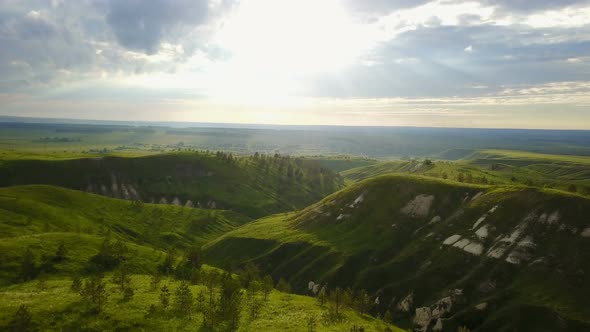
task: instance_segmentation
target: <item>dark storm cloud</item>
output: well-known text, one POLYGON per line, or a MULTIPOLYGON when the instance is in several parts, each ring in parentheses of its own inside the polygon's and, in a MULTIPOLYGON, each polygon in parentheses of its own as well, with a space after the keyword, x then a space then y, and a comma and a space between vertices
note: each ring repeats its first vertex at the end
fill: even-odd
POLYGON ((161 40, 166 37, 171 37, 175 30, 186 26, 193 27, 205 22, 208 16, 208 0, 203 0, 110 0, 106 19, 121 45, 131 49, 140 50, 150 54, 157 52, 161 40))

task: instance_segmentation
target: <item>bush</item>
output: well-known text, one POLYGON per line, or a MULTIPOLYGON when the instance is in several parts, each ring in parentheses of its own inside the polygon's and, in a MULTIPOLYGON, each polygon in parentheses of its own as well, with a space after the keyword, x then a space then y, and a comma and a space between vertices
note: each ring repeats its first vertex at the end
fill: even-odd
POLYGON ((33 330, 33 323, 32 316, 26 304, 22 304, 18 309, 13 319, 10 324, 10 326, 13 331, 24 332, 33 330))

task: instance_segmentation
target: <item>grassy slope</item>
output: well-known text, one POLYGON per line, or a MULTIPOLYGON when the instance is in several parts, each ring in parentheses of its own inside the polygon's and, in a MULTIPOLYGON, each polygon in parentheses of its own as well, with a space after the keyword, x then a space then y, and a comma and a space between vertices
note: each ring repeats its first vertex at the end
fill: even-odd
POLYGON ((520 183, 543 187, 551 187, 566 190, 570 184, 578 185, 578 191, 590 194, 587 188, 590 188, 590 157, 580 156, 556 155, 504 150, 482 150, 470 154, 462 160, 455 162, 436 161, 431 165, 425 165, 419 161, 398 161, 384 162, 362 167, 347 170, 342 173, 348 183, 384 174, 397 172, 402 173, 412 173, 441 178, 445 174, 451 179, 457 179, 460 173, 466 176, 470 173, 476 182, 485 177, 490 183, 505 184, 520 183))
MULTIPOLYGON (((4 299, 0 303, 0 326, 6 326, 20 304, 27 304, 30 308, 34 321, 40 324, 40 328, 45 331, 54 331, 75 329, 94 330, 124 330, 131 329, 135 330, 188 331, 202 330, 203 319, 201 314, 196 314, 189 320, 179 319, 160 310, 156 315, 147 315, 149 306, 153 304, 159 306, 158 291, 150 291, 150 277, 143 275, 134 275, 131 281, 136 291, 133 299, 128 302, 120 302, 121 296, 115 285, 109 283, 108 288, 109 298, 104 312, 99 317, 86 314, 86 308, 79 295, 69 290, 72 281, 68 279, 52 279, 47 282, 47 289, 39 291, 36 281, 17 285, 0 290, 0 296, 4 299), (51 307, 47 305, 47 299, 52 299, 51 307)), ((264 306, 258 319, 251 320, 245 307, 242 312, 239 331, 303 331, 307 329, 307 317, 315 316, 318 321, 317 331, 340 331, 349 330, 352 325, 363 326, 369 331, 383 331, 388 325, 372 317, 349 310, 344 311, 345 318, 342 323, 324 325, 319 319, 323 310, 314 298, 272 291, 269 302, 264 306)), ((179 283, 171 279, 161 281, 161 285, 167 284, 173 294, 179 283)), ((194 285, 189 287, 195 296, 200 290, 205 291, 204 286, 194 285)), ((393 331, 403 331, 390 325, 393 331)))
POLYGON ((106 232, 110 230, 116 238, 124 239, 137 254, 133 257, 138 271, 152 270, 162 254, 160 250, 171 247, 184 248, 205 243, 234 228, 250 221, 250 219, 231 211, 192 209, 174 206, 147 204, 137 206, 130 201, 120 200, 51 186, 34 185, 0 188, 0 247, 4 256, 0 263, 0 276, 3 283, 10 282, 15 279, 19 264, 25 250, 30 247, 40 259, 41 255, 52 256, 60 243, 64 243, 71 256, 69 260, 56 265, 56 273, 68 274, 80 269, 82 263, 97 252, 106 232))
MULTIPOLYGON (((190 321, 178 319, 165 314, 147 317, 149 305, 158 303, 158 293, 149 290, 149 276, 137 275, 132 278, 136 296, 128 303, 120 301, 121 296, 111 283, 109 287, 109 300, 105 312, 98 317, 88 314, 86 305, 81 301, 80 296, 70 291, 70 276, 82 270, 89 258, 98 252, 106 231, 110 229, 112 237, 124 239, 130 250, 129 261, 133 272, 143 274, 152 273, 165 254, 162 250, 170 245, 181 247, 201 244, 249 221, 250 219, 229 211, 192 209, 179 207, 147 204, 139 207, 131 202, 50 186, 35 185, 4 188, 0 188, 0 249, 2 256, 0 263, 0 296, 0 328, 7 325, 20 304, 26 304, 30 307, 34 320, 42 330, 107 330, 120 329, 173 330, 181 331, 198 329, 202 324, 202 315, 197 315, 190 321), (25 250, 30 248, 40 265, 42 256, 51 257, 62 242, 67 249, 66 260, 52 264, 46 289, 40 290, 37 281, 8 285, 14 282, 25 250)), ((306 316, 315 315, 318 319, 323 311, 314 298, 274 292, 257 320, 249 321, 246 308, 242 315, 242 331, 267 331, 288 330, 299 331, 306 329, 306 316)), ((353 325, 361 325, 372 331, 383 331, 386 324, 371 317, 347 310, 344 323, 325 325, 318 323, 318 331, 340 331, 353 325)), ((179 282, 166 280, 173 292, 179 282)), ((195 295, 202 286, 190 286, 195 295)), ((394 331, 400 331, 392 326, 394 331)))
MULTIPOLYGON (((504 328, 515 328, 519 330, 552 331, 560 321, 561 329, 572 330, 590 327, 590 314, 584 294, 590 292, 590 266, 586 258, 590 253, 590 239, 581 236, 579 232, 589 226, 586 216, 590 214, 590 200, 562 192, 515 186, 507 187, 492 187, 468 185, 417 177, 389 175, 370 179, 351 186, 296 214, 277 215, 246 224, 205 245, 210 262, 217 264, 236 264, 251 260, 277 277, 287 277, 301 292, 309 280, 366 288, 375 294, 379 292, 384 299, 381 310, 392 309, 400 299, 413 292, 416 307, 431 304, 455 288, 463 289, 465 295, 453 309, 455 314, 446 324, 451 327, 463 324, 485 331, 494 331, 504 328), (509 246, 501 259, 474 255, 441 243, 449 236, 457 234, 482 244, 485 252, 499 243, 498 238, 512 234, 521 224, 524 228, 516 240, 532 239, 534 246, 526 253, 530 256, 520 266, 503 261, 515 246, 509 246), (410 217, 399 210, 419 194, 435 195, 429 214, 422 217, 410 217), (487 216, 488 238, 479 241, 472 228, 475 222, 495 205, 498 210, 487 216), (535 330, 522 323, 534 321, 533 316, 540 313, 556 318, 535 330), (559 210, 559 222, 551 224, 538 221, 542 214, 549 215, 559 210), (492 291, 482 292, 480 286, 491 279, 496 285, 492 291), (481 302, 488 302, 488 311, 479 312, 472 307, 481 302), (228 256, 227 251, 242 247, 240 255, 228 256), (349 206, 364 193, 364 201, 353 207, 349 206), (428 224, 435 215, 441 216, 442 221, 428 224), (522 317, 516 320, 514 315, 522 311, 522 317), (530 213, 537 221, 525 219, 530 213), (480 198, 471 200, 480 191, 480 198), (339 214, 347 217, 338 220, 339 214)), ((397 313, 400 322, 409 322, 411 315, 397 313)))
POLYGON ((254 159, 250 158, 238 158, 231 163, 214 154, 198 153, 176 153, 133 158, 108 157, 65 160, 8 160, 0 161, 0 186, 31 184, 45 184, 61 186, 73 189, 86 190, 123 198, 122 189, 115 192, 111 190, 113 183, 119 188, 123 185, 136 190, 142 200, 158 202, 164 197, 170 204, 177 197, 183 205, 187 200, 192 200, 196 206, 199 202, 203 207, 214 200, 217 208, 234 210, 252 217, 258 217, 272 213, 304 207, 341 188, 341 179, 334 173, 320 167, 316 162, 279 158, 254 159), (301 176, 288 176, 289 164, 296 175, 299 171, 301 176))

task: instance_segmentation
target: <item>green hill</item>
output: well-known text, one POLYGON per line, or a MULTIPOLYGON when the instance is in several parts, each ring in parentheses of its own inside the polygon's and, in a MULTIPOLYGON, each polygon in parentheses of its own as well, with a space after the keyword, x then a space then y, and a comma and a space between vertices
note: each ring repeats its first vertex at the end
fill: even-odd
MULTIPOLYGON (((46 282, 45 289, 40 290, 36 282, 30 282, 16 285, 0 290, 0 327, 8 326, 20 304, 26 304, 30 309, 32 319, 37 328, 44 331, 83 330, 87 331, 124 330, 168 331, 208 331, 203 326, 203 314, 199 312, 193 314, 190 319, 175 317, 173 307, 166 310, 161 309, 159 299, 159 290, 151 290, 150 277, 145 275, 133 275, 131 279, 136 290, 133 299, 129 301, 121 301, 117 286, 111 282, 107 283, 108 300, 104 312, 97 316, 88 314, 87 304, 83 302, 78 294, 70 290, 71 279, 51 279, 46 282), (150 305, 156 306, 156 312, 149 314, 150 305), (51 299, 51 307, 47 305, 47 299, 51 299)), ((362 327, 367 331, 385 331, 386 326, 393 332, 404 332, 398 328, 368 315, 364 315, 349 309, 343 311, 342 322, 326 324, 322 322, 322 316, 325 311, 314 298, 275 291, 270 294, 256 319, 251 318, 247 306, 242 310, 239 331, 307 331, 309 318, 313 317, 317 323, 314 331, 350 331, 353 326, 362 327)), ((173 294, 181 282, 172 279, 164 279, 160 284, 168 286, 173 294)), ((193 285, 189 287, 195 297, 201 292, 207 292, 205 286, 193 285)), ((223 331, 221 328, 214 331, 223 331)))
MULTIPOLYGON (((203 327, 204 314, 199 308, 197 295, 206 290, 203 280, 192 277, 190 288, 194 297, 194 316, 190 319, 179 317, 172 304, 169 310, 160 306, 159 288, 155 289, 150 285, 151 277, 165 259, 171 248, 176 248, 178 253, 171 263, 176 266, 176 278, 180 264, 185 258, 182 252, 211 241, 225 233, 249 222, 249 218, 230 211, 190 208, 168 205, 146 204, 101 196, 63 188, 41 185, 0 188, 0 279, 0 329, 9 329, 20 305, 26 305, 32 318, 32 324, 39 330, 84 330, 91 331, 114 330, 208 330, 203 327), (129 269, 134 294, 131 300, 124 300, 119 289, 110 278, 114 267, 96 271, 93 263, 108 241, 112 251, 122 242, 125 267, 129 269), (79 275, 86 279, 105 272, 107 303, 100 314, 93 313, 92 308, 76 291, 70 290, 72 276, 79 275), (34 273, 28 276, 32 281, 22 280, 27 253, 31 254, 34 273)), ((241 290, 244 305, 240 309, 240 331, 252 331, 305 330, 311 316, 317 326, 315 331, 341 331, 361 326, 370 331, 385 331, 387 326, 393 331, 403 331, 374 317, 356 312, 349 307, 343 308, 338 321, 324 321, 328 305, 322 306, 315 298, 273 291, 256 316, 252 318, 250 298, 246 296, 251 290, 241 290)), ((173 300, 180 281, 164 275, 161 285, 169 285, 173 300)), ((223 293, 224 288, 218 284, 212 293, 216 296, 223 293)), ((215 330, 224 331, 222 323, 215 330)), ((254 291, 257 297, 261 298, 260 291, 254 291)), ((199 271, 208 271, 210 267, 204 267, 199 271)))
POLYGON ((59 186, 119 198, 155 203, 182 205, 207 208, 233 210, 251 217, 259 217, 273 213, 302 208, 341 188, 342 180, 338 175, 314 161, 276 155, 272 156, 257 155, 252 157, 235 157, 230 154, 220 153, 189 152, 157 155, 131 158, 113 157, 60 160, 17 159, 0 161, 0 186, 9 186, 29 184, 45 184, 59 186))
POLYGON ((590 263, 585 259, 590 253, 590 200, 581 196, 521 186, 495 187, 463 184, 414 176, 387 175, 362 181, 334 194, 298 213, 267 217, 240 227, 205 245, 207 259, 215 265, 237 265, 251 261, 273 276, 286 278, 302 293, 309 282, 366 289, 379 298, 379 310, 393 312, 396 323, 409 327, 413 324, 418 328, 443 324, 444 330, 453 331, 463 324, 477 331, 516 330, 521 331, 578 331, 590 328, 590 312, 585 294, 590 294, 590 263), (228 255, 238 249, 240 253, 228 255))
POLYGON ((584 156, 556 155, 504 150, 481 150, 472 153, 457 161, 429 161, 425 160, 395 161, 382 162, 346 170, 340 173, 348 183, 380 175, 392 173, 406 173, 423 175, 440 178, 446 178, 469 183, 492 184, 520 184, 578 192, 590 196, 590 158, 584 156))
POLYGON ((134 255, 134 271, 146 273, 153 270, 164 254, 162 250, 173 248, 183 249, 193 246, 198 246, 250 221, 249 218, 230 211, 189 208, 166 205, 145 204, 100 196, 52 186, 35 185, 4 188, 0 188, 0 248, 3 254, 0 263, 0 282, 4 284, 17 281, 18 267, 26 250, 31 248, 38 260, 51 262, 50 271, 55 274, 69 274, 81 270, 90 257, 97 254, 105 236, 109 233, 116 239, 125 241, 134 255), (69 260, 53 264, 48 258, 55 253, 60 244, 64 244, 66 249, 71 253, 69 260))

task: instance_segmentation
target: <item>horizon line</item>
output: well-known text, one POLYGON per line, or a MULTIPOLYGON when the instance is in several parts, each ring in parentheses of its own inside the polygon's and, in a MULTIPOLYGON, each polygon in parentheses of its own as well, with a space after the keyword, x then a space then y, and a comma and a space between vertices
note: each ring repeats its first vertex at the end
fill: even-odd
POLYGON ((69 121, 78 122, 75 124, 101 125, 112 124, 128 125, 138 127, 166 127, 161 124, 174 124, 180 125, 185 124, 200 125, 202 126, 176 126, 176 128, 186 128, 184 129, 197 128, 240 129, 272 129, 270 128, 248 128, 249 126, 272 127, 314 127, 318 128, 322 127, 339 128, 403 128, 430 129, 466 129, 489 130, 517 130, 540 131, 580 131, 585 132, 590 131, 590 128, 585 129, 579 128, 533 128, 511 127, 463 127, 441 126, 427 126, 409 125, 397 126, 393 125, 389 126, 385 125, 349 125, 327 124, 288 124, 266 123, 233 122, 181 121, 149 120, 114 120, 96 119, 74 118, 52 117, 17 116, 0 114, 0 123, 18 123, 41 124, 47 123, 62 124, 72 124, 58 121, 69 121), (34 122, 34 120, 43 121, 48 122, 34 122), (10 119, 15 121, 4 121, 10 119), (151 124, 159 124, 161 125, 149 125, 151 124), (17 121, 22 119, 24 121, 17 121))

